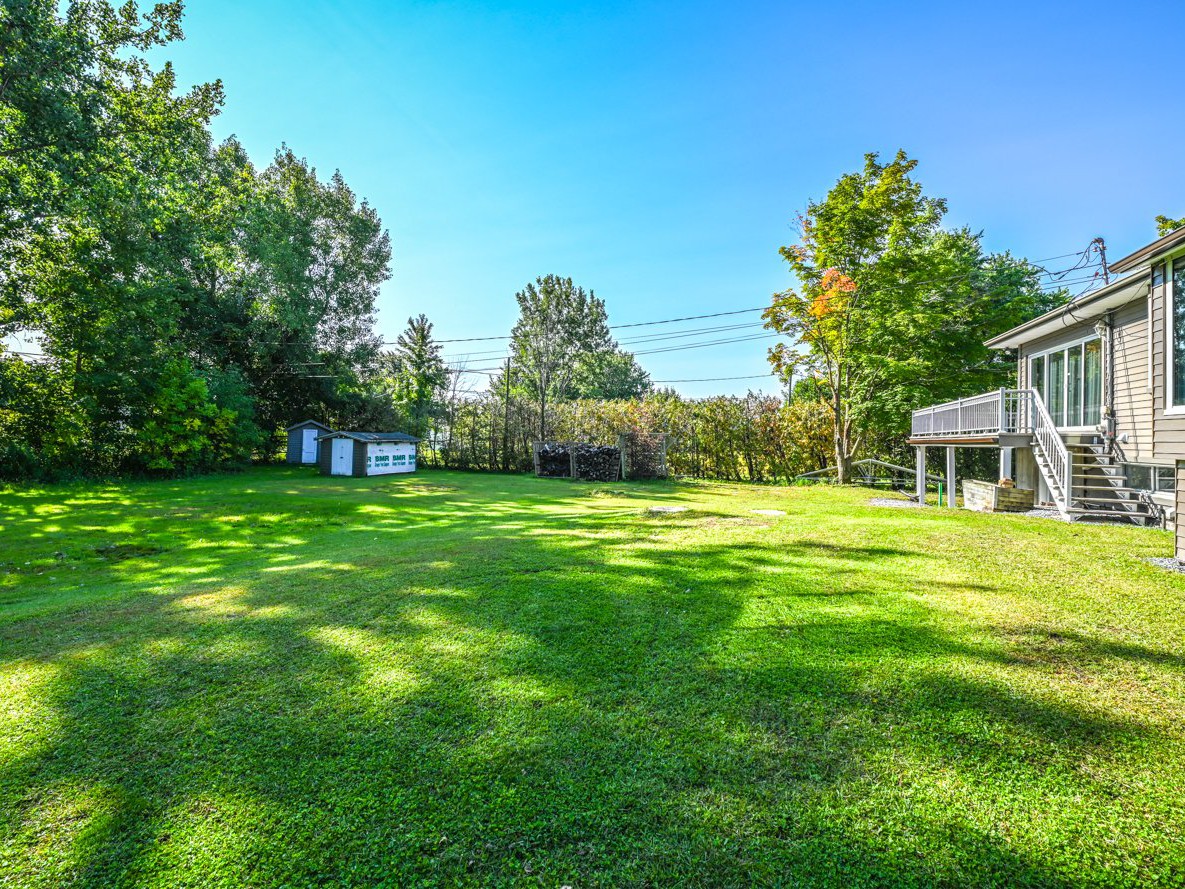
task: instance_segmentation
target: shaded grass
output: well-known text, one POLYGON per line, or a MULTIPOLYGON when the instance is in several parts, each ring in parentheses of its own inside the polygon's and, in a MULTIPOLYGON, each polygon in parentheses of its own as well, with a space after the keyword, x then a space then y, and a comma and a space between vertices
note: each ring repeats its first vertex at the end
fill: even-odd
POLYGON ((1167 533, 999 516, 869 507, 867 491, 715 485, 602 485, 430 472, 399 479, 325 479, 297 469, 182 482, 5 490, 0 496, 0 885, 750 885, 1178 885, 1185 874, 1185 653, 1181 625, 1185 580, 1143 562, 1172 548, 1167 533), (677 514, 648 514, 658 504, 689 506, 677 514), (759 517, 751 509, 773 507, 786 517, 759 517))

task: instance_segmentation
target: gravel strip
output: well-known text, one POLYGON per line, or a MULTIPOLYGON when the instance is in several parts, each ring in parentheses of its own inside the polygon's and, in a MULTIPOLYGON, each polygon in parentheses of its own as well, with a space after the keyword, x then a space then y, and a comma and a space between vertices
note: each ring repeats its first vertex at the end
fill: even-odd
POLYGON ((1181 574, 1185 574, 1185 564, 1175 558, 1148 558, 1147 561, 1152 564, 1166 570, 1181 574))
POLYGON ((1043 518, 1066 522, 1070 521, 1069 517, 1064 515, 1056 509, 1046 508, 1035 508, 1017 514, 1029 517, 1043 518))
POLYGON ((892 498, 881 498, 870 498, 868 502, 871 505, 898 508, 920 508, 921 504, 912 500, 892 498))

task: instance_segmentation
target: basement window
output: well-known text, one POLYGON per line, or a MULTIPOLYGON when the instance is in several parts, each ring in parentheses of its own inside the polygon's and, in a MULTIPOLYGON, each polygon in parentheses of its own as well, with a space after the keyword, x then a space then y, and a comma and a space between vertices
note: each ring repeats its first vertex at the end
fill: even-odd
POLYGON ((1175 471, 1173 467, 1156 467, 1154 475, 1155 491, 1175 491, 1175 471))
POLYGON ((1127 478, 1128 486, 1135 489, 1141 490, 1152 491, 1152 467, 1133 464, 1127 464, 1125 467, 1127 478))
POLYGON ((1153 492, 1171 492, 1175 490, 1175 469, 1170 466, 1155 466, 1139 464, 1124 464, 1128 487, 1138 490, 1153 492))

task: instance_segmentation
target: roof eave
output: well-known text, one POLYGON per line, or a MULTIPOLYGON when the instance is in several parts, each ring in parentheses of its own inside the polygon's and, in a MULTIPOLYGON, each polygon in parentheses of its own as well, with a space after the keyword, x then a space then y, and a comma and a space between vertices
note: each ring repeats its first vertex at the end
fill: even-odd
POLYGON ((1068 303, 986 341, 985 346, 996 349, 1018 348, 1028 342, 1099 317, 1116 308, 1143 297, 1147 291, 1147 281, 1144 277, 1130 276, 1068 303))
POLYGON ((1119 274, 1134 270, 1146 263, 1150 263, 1158 256, 1185 244, 1185 226, 1172 231, 1153 242, 1108 265, 1109 271, 1119 274))

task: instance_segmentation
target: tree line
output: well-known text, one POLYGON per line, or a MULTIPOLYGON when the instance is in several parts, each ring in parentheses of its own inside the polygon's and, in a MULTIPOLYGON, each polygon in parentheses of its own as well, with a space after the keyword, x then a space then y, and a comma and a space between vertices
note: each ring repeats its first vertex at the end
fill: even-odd
POLYGON ((182 38, 180 3, 160 3, 143 12, 133 3, 7 0, 0 8, 0 333, 11 347, 0 351, 0 471, 11 477, 137 471, 178 472, 240 463, 274 448, 275 428, 314 415, 345 425, 385 426, 399 419, 378 377, 382 343, 373 330, 377 287, 389 276, 390 242, 374 209, 358 199, 338 172, 325 178, 287 146, 258 168, 235 139, 215 143, 209 124, 224 102, 220 82, 179 90, 170 64, 152 68, 145 53, 182 38), (13 334, 40 347, 14 346, 13 334))
MULTIPOLYGON (((576 399, 557 403, 548 408, 549 440, 615 444, 620 432, 666 433, 668 466, 672 473, 689 477, 758 482, 783 481, 826 466, 831 449, 826 416, 818 401, 804 398, 787 402, 780 397, 762 394, 689 399, 667 390, 628 399, 576 399)), ((487 471, 531 471, 538 426, 538 403, 514 394, 509 399, 492 392, 446 399, 439 421, 430 429, 422 447, 422 462, 441 468, 487 471)))

